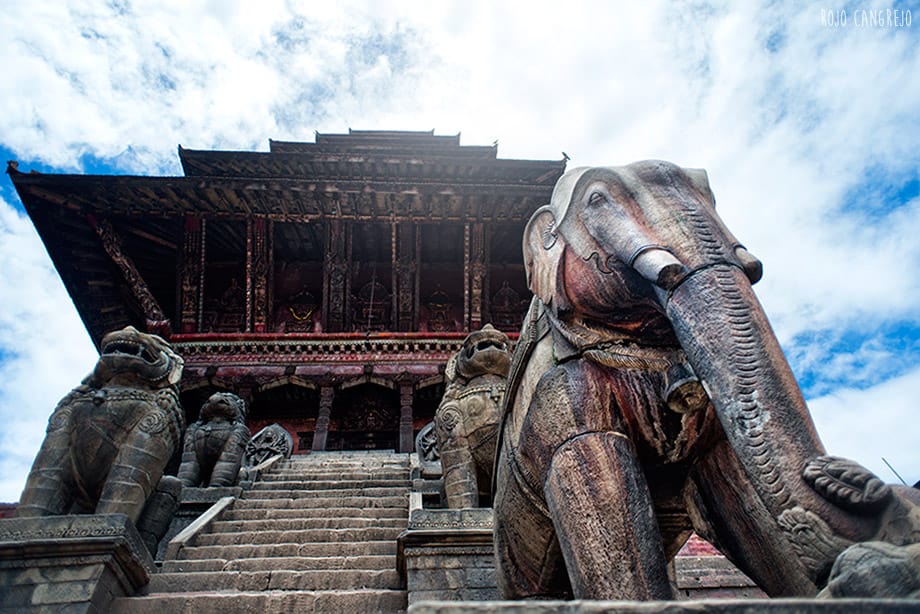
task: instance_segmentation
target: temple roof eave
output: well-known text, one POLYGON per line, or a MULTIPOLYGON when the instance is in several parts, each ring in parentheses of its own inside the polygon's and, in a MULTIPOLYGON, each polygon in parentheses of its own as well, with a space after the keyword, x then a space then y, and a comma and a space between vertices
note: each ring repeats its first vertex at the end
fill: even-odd
POLYGON ((239 178, 209 177, 154 177, 11 173, 12 179, 24 203, 39 205, 46 204, 114 214, 193 215, 234 216, 265 215, 281 219, 338 217, 344 219, 394 218, 437 221, 445 219, 526 220, 534 209, 549 201, 553 186, 497 183, 465 184, 418 181, 370 181, 351 178, 331 179, 239 178))

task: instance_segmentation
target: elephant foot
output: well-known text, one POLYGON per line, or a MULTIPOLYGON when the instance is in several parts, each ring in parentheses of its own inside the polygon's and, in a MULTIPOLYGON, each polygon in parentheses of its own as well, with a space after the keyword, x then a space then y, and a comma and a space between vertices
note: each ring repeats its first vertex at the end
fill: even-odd
POLYGON ((832 568, 827 586, 818 594, 819 598, 891 598, 920 599, 920 544, 897 546, 883 542, 864 542, 850 546, 838 556, 832 568))

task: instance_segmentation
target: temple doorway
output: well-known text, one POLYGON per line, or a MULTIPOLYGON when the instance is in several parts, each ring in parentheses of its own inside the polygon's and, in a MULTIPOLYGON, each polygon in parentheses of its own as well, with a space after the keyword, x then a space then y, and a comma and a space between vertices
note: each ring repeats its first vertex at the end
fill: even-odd
POLYGON ((399 422, 400 412, 398 391, 372 383, 363 383, 340 391, 336 396, 331 414, 326 450, 397 450, 399 446, 399 422))

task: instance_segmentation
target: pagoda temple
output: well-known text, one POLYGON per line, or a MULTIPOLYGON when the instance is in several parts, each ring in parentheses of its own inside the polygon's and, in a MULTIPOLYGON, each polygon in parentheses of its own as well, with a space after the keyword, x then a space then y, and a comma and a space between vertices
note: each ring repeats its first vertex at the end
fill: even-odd
POLYGON ((515 337, 529 301, 521 252, 521 231, 534 210, 547 203, 566 162, 498 159, 496 146, 461 146, 459 137, 423 132, 349 130, 347 134, 316 134, 315 143, 271 141, 269 152, 205 151, 178 148, 184 176, 168 177, 23 173, 13 161, 7 170, 96 346, 106 332, 129 325, 165 336, 185 360, 181 399, 189 420, 194 420, 204 400, 215 391, 232 391, 247 400, 251 431, 276 421, 290 431, 297 451, 387 449, 410 452, 416 432, 431 420, 442 394, 444 364, 469 332, 489 323, 515 337))

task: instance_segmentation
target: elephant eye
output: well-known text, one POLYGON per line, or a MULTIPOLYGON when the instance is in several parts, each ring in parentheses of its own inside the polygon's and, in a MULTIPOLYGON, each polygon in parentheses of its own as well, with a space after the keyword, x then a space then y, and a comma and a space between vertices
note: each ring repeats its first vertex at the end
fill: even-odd
POLYGON ((599 205, 606 201, 605 195, 600 192, 594 192, 589 196, 588 203, 590 205, 595 205, 593 206, 599 205))

